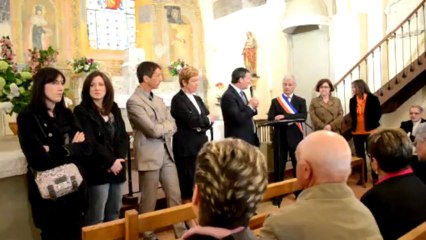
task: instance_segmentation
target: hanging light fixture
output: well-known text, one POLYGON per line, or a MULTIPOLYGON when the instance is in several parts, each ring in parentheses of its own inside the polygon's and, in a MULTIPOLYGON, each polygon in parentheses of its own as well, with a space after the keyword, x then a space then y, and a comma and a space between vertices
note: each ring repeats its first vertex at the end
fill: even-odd
POLYGON ((282 26, 283 26, 283 31, 288 34, 294 34, 316 30, 322 25, 329 25, 329 19, 328 15, 327 8, 323 0, 286 0, 286 6, 285 15, 282 26))

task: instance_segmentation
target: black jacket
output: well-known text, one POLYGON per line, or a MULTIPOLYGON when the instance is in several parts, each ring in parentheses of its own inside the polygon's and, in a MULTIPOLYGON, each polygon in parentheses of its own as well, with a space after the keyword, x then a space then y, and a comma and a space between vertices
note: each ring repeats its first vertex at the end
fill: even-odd
POLYGON ((81 124, 87 140, 90 142, 93 147, 92 155, 88 158, 84 166, 87 177, 87 181, 88 185, 98 185, 108 183, 120 183, 126 180, 125 168, 123 162, 123 168, 117 176, 108 171, 116 160, 120 158, 125 159, 128 151, 129 141, 129 137, 126 131, 124 122, 119 108, 115 102, 110 113, 114 116, 114 123, 115 133, 113 139, 111 139, 107 129, 107 124, 97 110, 85 103, 82 103, 74 108, 74 112, 81 124))
POLYGON ((66 195, 55 200, 50 200, 42 199, 38 189, 35 183, 32 171, 44 171, 68 163, 75 163, 79 169, 86 155, 91 153, 91 147, 87 140, 80 143, 66 143, 67 139, 71 142, 76 132, 81 130, 77 120, 69 109, 66 109, 54 119, 48 116, 47 112, 41 113, 36 112, 28 107, 18 115, 17 120, 19 131, 18 135, 21 148, 27 160, 29 169, 27 174, 28 178, 28 182, 29 200, 31 205, 34 222, 37 227, 45 229, 49 227, 52 221, 60 222, 65 220, 64 224, 69 221, 79 221, 86 207, 85 190, 85 183, 80 186, 79 191, 66 195), (43 146, 48 146, 50 151, 46 151, 43 146), (60 218, 57 213, 62 213, 60 218), (67 151, 65 148, 69 150, 69 157, 67 151))
MULTIPOLYGON (((415 136, 411 135, 413 134, 412 129, 413 131, 413 122, 410 120, 406 121, 401 122, 400 128, 404 130, 406 133, 410 133, 410 137, 411 141, 414 141, 415 137, 415 136)), ((422 118, 420 121, 422 122, 420 123, 426 122, 426 120, 422 118)))
POLYGON ((230 85, 222 96, 221 101, 221 107, 224 123, 224 134, 225 138, 230 137, 238 138, 244 140, 253 145, 259 146, 259 141, 256 134, 254 132, 254 127, 253 116, 257 115, 257 110, 254 110, 244 103, 241 97, 234 88, 230 85))
POLYGON ((392 178, 376 185, 362 196, 361 201, 372 213, 376 220, 384 240, 392 240, 397 239, 422 223, 426 220, 426 185, 418 178, 412 174, 392 178))
MULTIPOLYGON (((365 124, 366 131, 370 131, 375 129, 380 126, 380 123, 379 123, 382 113, 379 98, 374 95, 370 93, 367 93, 367 98, 365 106, 364 116, 365 124)), ((352 126, 351 130, 353 131, 356 129, 357 121, 357 114, 356 110, 357 104, 356 96, 353 96, 350 100, 350 114, 352 122, 352 126)))
MULTIPOLYGON (((305 99, 302 98, 293 94, 293 96, 291 99, 291 103, 297 111, 298 113, 294 114, 290 114, 285 111, 281 106, 277 99, 275 97, 271 102, 271 104, 268 113, 268 120, 274 120, 275 116, 279 115, 283 115, 286 117, 283 119, 296 119, 301 118, 306 120, 307 116, 307 108, 305 99)), ((276 139, 278 133, 282 133, 281 141, 285 141, 291 148, 295 149, 298 143, 303 139, 303 135, 300 130, 295 124, 290 125, 284 124, 280 124, 282 125, 278 126, 280 131, 274 131, 274 139, 276 139)))
POLYGON ((207 116, 210 113, 199 96, 194 96, 197 103, 201 111, 200 115, 196 108, 181 89, 173 98, 171 104, 171 114, 175 120, 177 127, 177 131, 173 137, 173 152, 175 156, 180 156, 184 157, 197 155, 204 143, 207 142, 207 137, 205 133, 210 127, 210 122, 207 116))

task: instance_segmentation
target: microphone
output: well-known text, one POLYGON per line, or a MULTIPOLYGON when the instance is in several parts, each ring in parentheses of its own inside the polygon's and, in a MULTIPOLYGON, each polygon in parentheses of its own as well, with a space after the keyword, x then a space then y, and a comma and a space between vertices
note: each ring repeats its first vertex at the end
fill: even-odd
POLYGON ((250 94, 252 98, 254 94, 253 91, 253 86, 250 86, 250 94))

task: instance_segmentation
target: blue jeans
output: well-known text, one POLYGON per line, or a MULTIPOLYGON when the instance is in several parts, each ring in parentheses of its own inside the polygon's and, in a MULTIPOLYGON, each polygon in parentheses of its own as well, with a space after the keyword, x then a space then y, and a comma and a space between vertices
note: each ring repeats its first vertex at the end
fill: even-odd
POLYGON ((119 211, 121 206, 121 202, 124 183, 108 183, 106 184, 90 186, 88 189, 88 204, 89 202, 88 210, 86 214, 85 221, 86 225, 93 225, 98 223, 105 222, 113 220, 118 219, 119 215, 119 211))

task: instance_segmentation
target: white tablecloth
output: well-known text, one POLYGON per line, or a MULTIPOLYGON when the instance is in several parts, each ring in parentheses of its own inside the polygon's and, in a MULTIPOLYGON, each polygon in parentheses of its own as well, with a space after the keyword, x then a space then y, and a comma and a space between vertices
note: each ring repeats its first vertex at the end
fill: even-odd
POLYGON ((4 178, 19 175, 25 174, 27 171, 27 163, 23 153, 22 153, 17 136, 1 136, 0 139, 0 178, 4 178))

